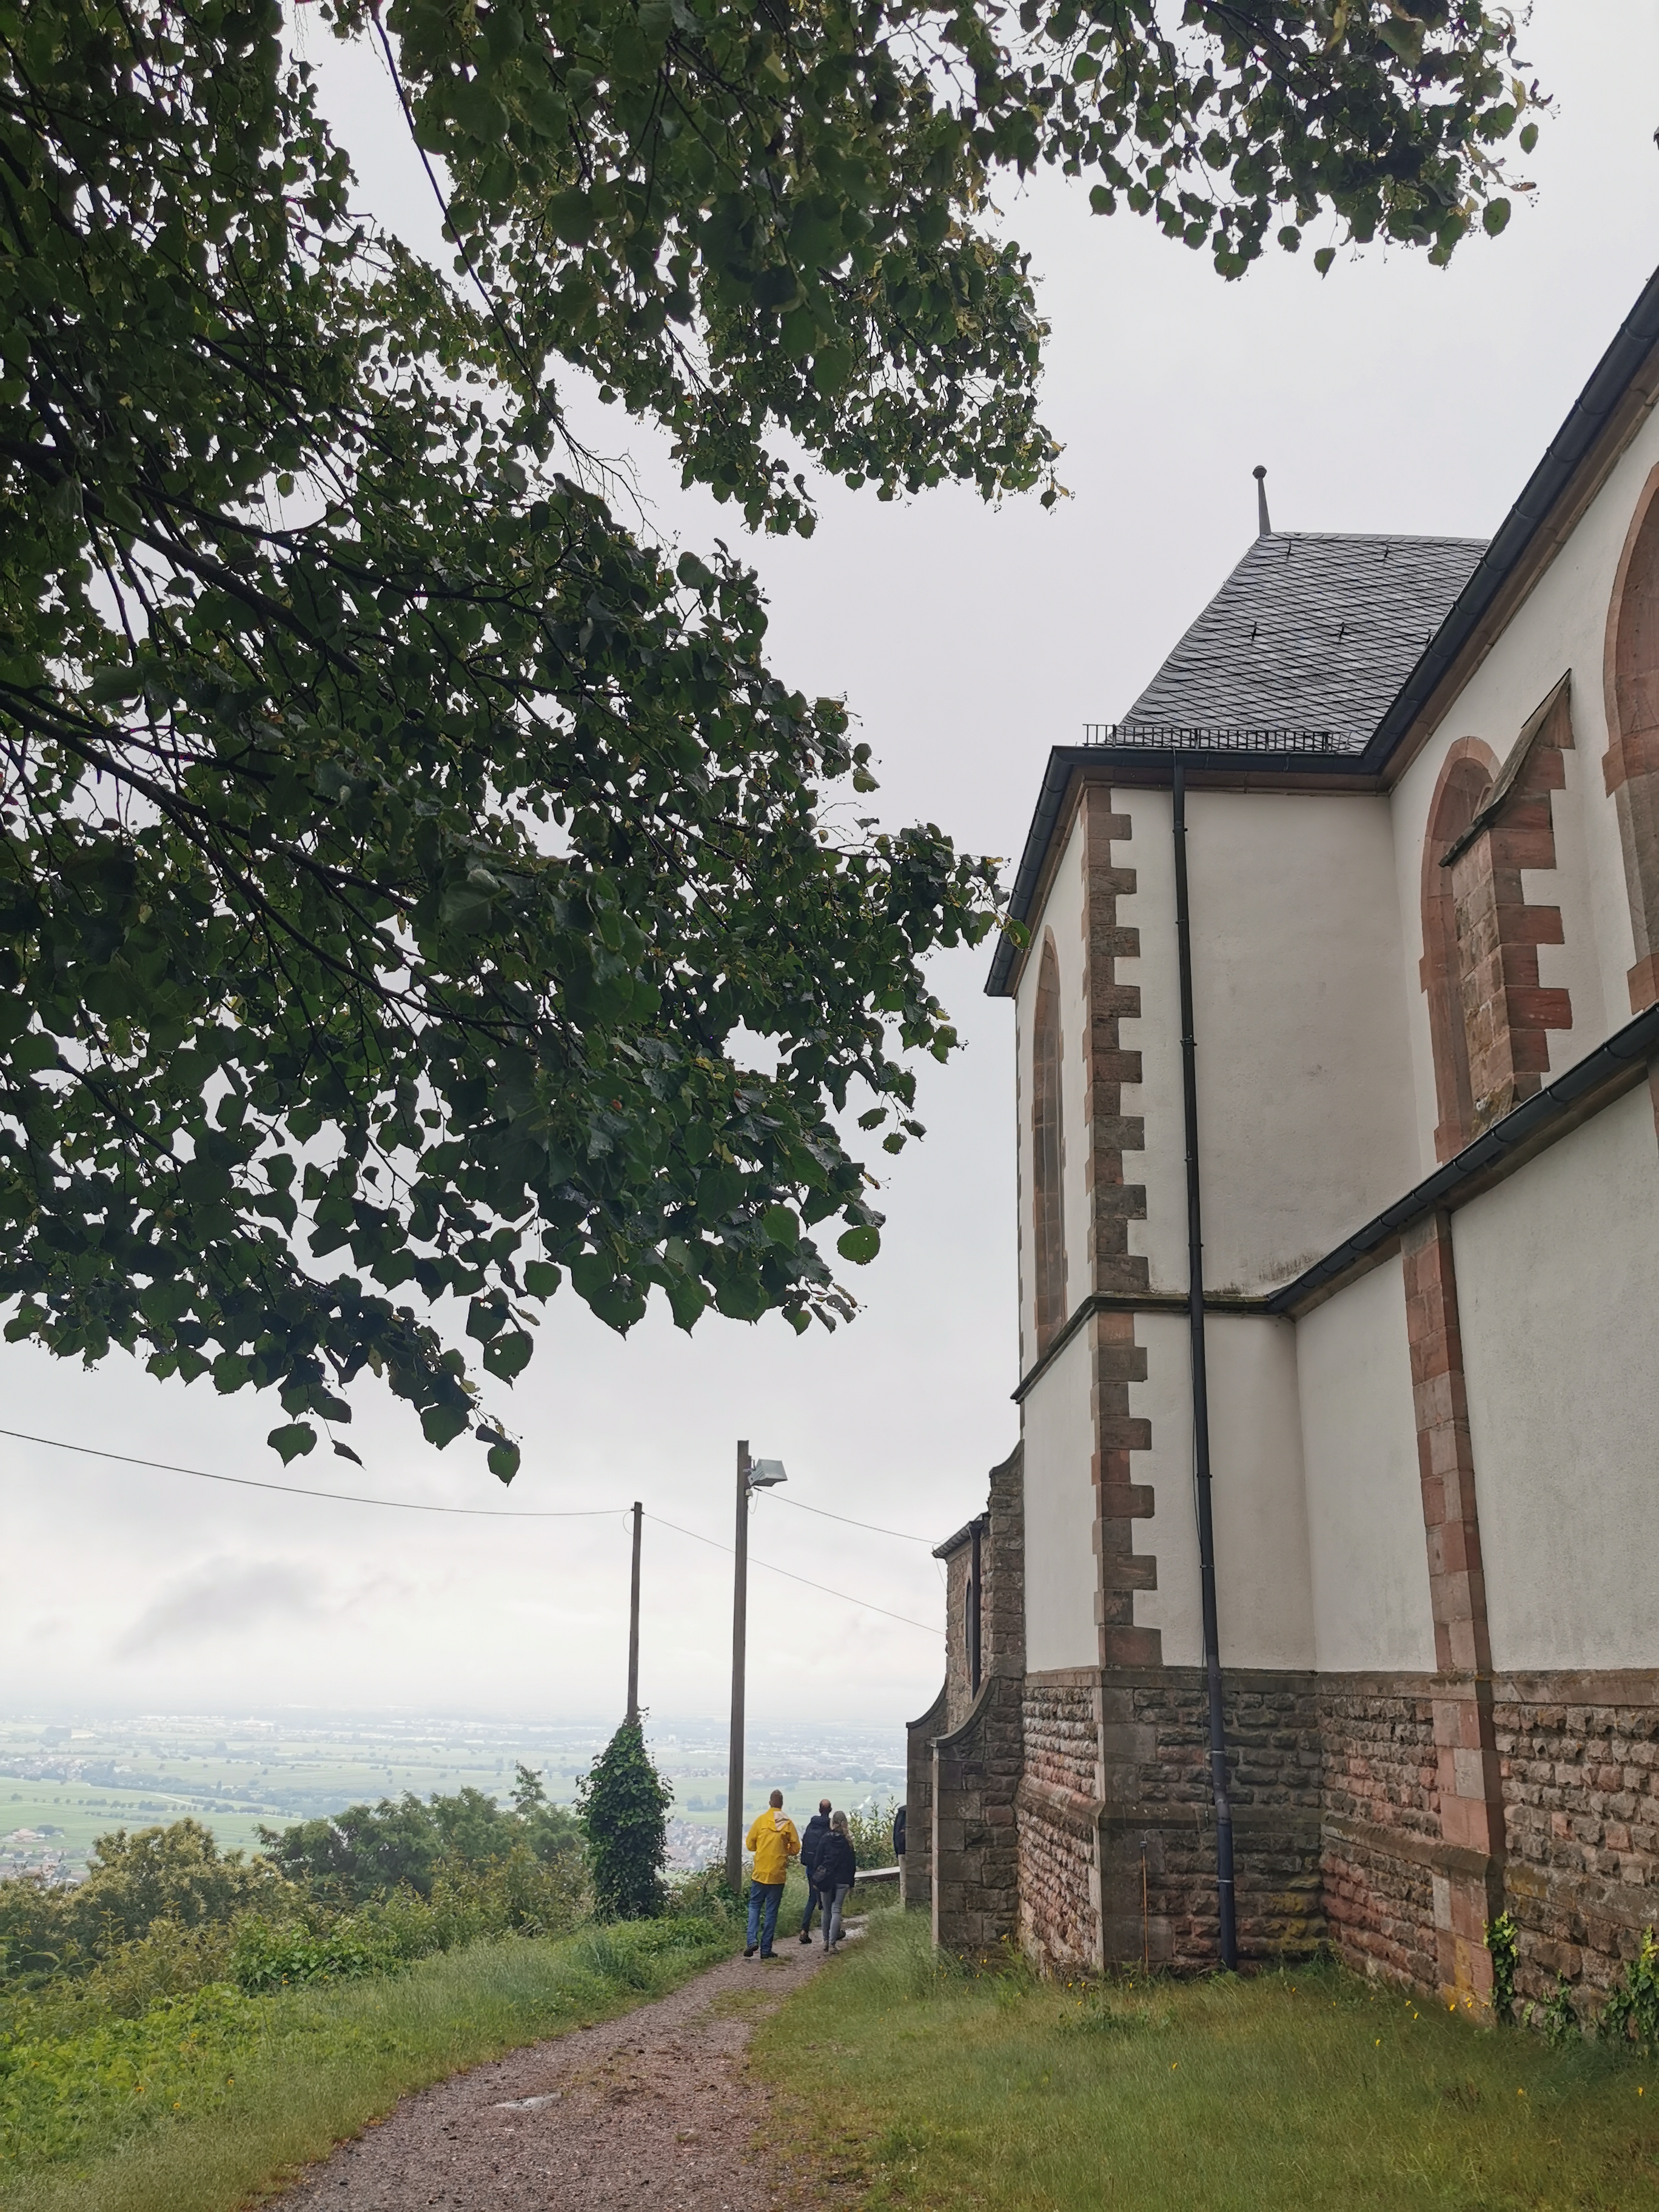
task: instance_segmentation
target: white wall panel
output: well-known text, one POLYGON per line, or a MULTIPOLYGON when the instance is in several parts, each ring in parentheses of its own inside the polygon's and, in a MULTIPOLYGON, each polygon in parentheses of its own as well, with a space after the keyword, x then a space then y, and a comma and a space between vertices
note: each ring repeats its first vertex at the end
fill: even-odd
POLYGON ((1098 1653, 1093 1601, 1097 1578, 1093 1547, 1092 1431, 1088 1330, 1080 1329, 1023 1402, 1027 1667, 1032 1670, 1092 1665, 1098 1653))
POLYGON ((1651 1095, 1645 1083, 1453 1216, 1453 1238, 1494 1664, 1505 1668, 1650 1668, 1659 1664, 1659 1147, 1651 1095))
POLYGON ((1435 1656, 1401 1265, 1396 1255, 1310 1312, 1297 1325, 1297 1356, 1316 1650, 1321 1671, 1433 1670, 1435 1656))
MULTIPOLYGON (((1238 1667, 1304 1668, 1314 1665, 1314 1640, 1293 1328, 1265 1318, 1210 1316, 1206 1327, 1218 1629, 1223 1664, 1238 1667)), ((1136 1595, 1135 1624, 1161 1629, 1164 1662, 1194 1666, 1203 1656, 1192 1447, 1190 1342, 1185 1318, 1159 1313, 1139 1317, 1136 1334, 1148 1352, 1148 1380, 1130 1389, 1131 1412, 1152 1420, 1152 1449, 1133 1460, 1133 1479, 1154 1486, 1155 1516, 1136 1525, 1135 1549, 1158 1557, 1158 1589, 1136 1595)))
MULTIPOLYGON (((1198 790, 1188 798, 1188 841, 1206 1289, 1255 1291, 1291 1279, 1416 1180, 1408 1030, 1399 968, 1400 924, 1388 803, 1382 799, 1198 790)), ((1176 1026, 1174 1004, 1158 1017, 1176 1026)))

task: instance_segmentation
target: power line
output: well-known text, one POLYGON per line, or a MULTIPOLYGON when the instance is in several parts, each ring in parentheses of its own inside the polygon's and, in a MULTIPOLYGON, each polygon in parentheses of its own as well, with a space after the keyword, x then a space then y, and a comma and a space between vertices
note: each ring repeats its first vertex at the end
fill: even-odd
MULTIPOLYGON (((919 1629, 933 1636, 945 1633, 934 1625, 920 1623, 848 1593, 839 1591, 750 1555, 750 1564, 775 1573, 814 1589, 919 1629)), ((680 1534, 732 1556, 734 1548, 649 1512, 645 1516, 680 1534)))
MULTIPOLYGON (((315 1490, 252 1478, 241 1478, 76 1444, 0 1426, 0 1436, 63 1451, 218 1483, 331 1502, 343 1502, 383 1509, 488 1519, 603 1517, 627 1514, 629 1508, 579 1509, 527 1509, 458 1507, 315 1490)), ((935 1635, 944 1632, 933 1625, 918 1622, 854 1595, 835 1589, 757 1558, 751 1564, 834 1597, 935 1635)), ((732 1548, 650 1512, 646 1516, 678 1533, 732 1555, 732 1548)), ((873 1528, 873 1524, 849 1522, 853 1526, 873 1528)), ((876 1529, 876 1533, 899 1534, 904 1533, 876 1529)), ((826 1514, 824 1517, 843 1520, 845 1516, 826 1514)), ((802 1506, 808 1512, 823 1510, 802 1506)))
POLYGON ((806 1504, 801 1500, 782 1496, 780 1492, 773 1492, 773 1501, 860 1528, 931 1547, 933 1540, 929 1537, 915 1535, 909 1532, 895 1531, 878 1525, 867 1523, 806 1504))
POLYGON ((627 1508, 546 1510, 462 1507, 374 1498, 359 1494, 328 1492, 258 1479, 235 1477, 63 1442, 1 1427, 0 1435, 64 1451, 190 1476, 228 1486, 247 1487, 334 1502, 347 1502, 383 1509, 487 1518, 537 1518, 603 1517, 628 1511, 627 1508))

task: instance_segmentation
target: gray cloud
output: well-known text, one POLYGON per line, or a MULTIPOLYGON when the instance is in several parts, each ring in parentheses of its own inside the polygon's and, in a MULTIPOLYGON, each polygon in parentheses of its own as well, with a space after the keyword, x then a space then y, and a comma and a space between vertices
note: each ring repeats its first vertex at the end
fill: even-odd
POLYGON ((116 1640, 112 1655, 119 1659, 145 1656, 177 1646, 227 1634, 244 1633, 276 1620, 316 1618, 325 1610, 316 1574, 296 1561, 251 1562, 222 1557, 207 1561, 176 1579, 116 1640))

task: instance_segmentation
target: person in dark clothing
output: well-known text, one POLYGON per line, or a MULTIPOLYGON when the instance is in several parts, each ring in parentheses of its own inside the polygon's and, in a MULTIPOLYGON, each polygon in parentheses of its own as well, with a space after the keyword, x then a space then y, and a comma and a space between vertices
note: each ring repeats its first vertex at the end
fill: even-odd
POLYGON ((845 1813, 836 1812, 831 1817, 830 1830, 819 1845, 816 1863, 816 1876, 822 1902, 823 1947, 828 1954, 836 1952, 842 1940, 844 1903, 856 1881, 856 1860, 845 1813))
POLYGON ((895 1857, 901 1858, 906 1855, 906 1807, 902 1804, 896 1808, 892 1826, 892 1841, 895 1857))
POLYGON ((830 1832, 831 1808, 830 1800, 822 1800, 816 1814, 807 1823, 801 1839, 801 1863, 807 1880, 807 1901, 802 1923, 799 1940, 802 1944, 810 1943, 810 1933, 815 1910, 820 1902, 816 1883, 815 1867, 818 1847, 830 1832))

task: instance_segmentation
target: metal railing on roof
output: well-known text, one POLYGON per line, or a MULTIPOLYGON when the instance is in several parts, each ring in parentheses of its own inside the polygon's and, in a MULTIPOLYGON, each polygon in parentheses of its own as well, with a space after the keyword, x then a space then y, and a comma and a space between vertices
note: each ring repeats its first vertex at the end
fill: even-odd
POLYGON ((1146 724, 1085 723, 1084 743, 1086 746, 1175 750, 1243 751, 1280 754, 1355 754, 1364 750, 1367 733, 1351 730, 1281 726, 1190 726, 1146 724))

